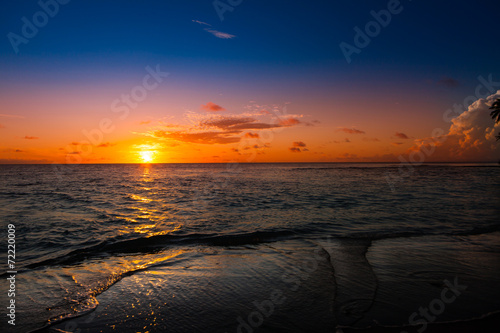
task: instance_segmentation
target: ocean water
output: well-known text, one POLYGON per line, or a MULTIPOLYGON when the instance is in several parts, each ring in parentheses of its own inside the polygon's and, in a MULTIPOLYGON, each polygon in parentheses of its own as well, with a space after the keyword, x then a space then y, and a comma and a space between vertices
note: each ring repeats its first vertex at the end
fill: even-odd
MULTIPOLYGON (((6 239, 8 223, 16 226, 16 326, 8 325, 5 313, 0 324, 0 331, 25 332, 37 330, 65 332, 334 332, 337 327, 401 326, 412 322, 411 315, 421 307, 431 307, 431 317, 413 316, 413 323, 460 321, 483 316, 500 310, 500 167, 493 164, 433 164, 417 167, 400 179, 391 190, 386 177, 399 175, 399 164, 164 164, 136 165, 0 165, 0 206, 1 226, 6 239)), ((2 307, 7 304, 7 273, 0 281, 2 307)))

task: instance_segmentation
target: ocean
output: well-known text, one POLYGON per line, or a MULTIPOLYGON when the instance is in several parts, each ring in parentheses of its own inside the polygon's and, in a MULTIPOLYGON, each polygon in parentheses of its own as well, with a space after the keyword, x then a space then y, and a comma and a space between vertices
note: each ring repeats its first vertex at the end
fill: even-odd
POLYGON ((10 284, 7 262, 7 234, 15 229, 15 325, 9 324, 6 310, 0 323, 1 332, 217 332, 334 332, 339 329, 382 326, 423 328, 432 323, 464 321, 500 312, 500 167, 494 164, 424 164, 403 173, 399 164, 381 163, 368 164, 326 163, 238 164, 214 164, 8 165, 0 165, 0 211, 5 267, 0 284, 0 304, 4 310, 12 298, 7 295, 10 284), (397 176, 399 180, 391 185, 387 180, 397 176))

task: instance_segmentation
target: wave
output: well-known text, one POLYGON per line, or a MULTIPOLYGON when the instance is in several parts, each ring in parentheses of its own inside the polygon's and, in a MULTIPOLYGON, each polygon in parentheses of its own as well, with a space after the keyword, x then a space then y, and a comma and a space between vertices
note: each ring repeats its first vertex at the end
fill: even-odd
POLYGON ((224 247, 254 245, 298 238, 319 238, 329 236, 338 239, 346 239, 364 241, 377 241, 387 239, 434 236, 471 236, 492 233, 500 231, 500 224, 481 227, 475 227, 468 230, 440 231, 424 231, 420 230, 375 232, 365 232, 345 234, 338 233, 334 234, 325 230, 320 230, 312 228, 292 229, 288 230, 282 229, 223 235, 214 233, 191 233, 187 234, 179 233, 162 234, 125 240, 123 235, 111 238, 94 245, 81 248, 66 253, 62 256, 47 259, 29 264, 22 268, 35 269, 42 266, 61 265, 68 265, 83 261, 88 258, 107 256, 115 254, 140 253, 149 253, 175 246, 203 245, 224 247))
POLYGON ((67 265, 76 263, 90 257, 97 257, 106 254, 152 252, 163 249, 170 246, 187 245, 231 246, 239 246, 273 242, 280 240, 292 238, 300 234, 299 232, 290 230, 276 230, 272 231, 259 231, 248 233, 224 235, 216 234, 201 234, 197 233, 189 234, 165 234, 124 240, 122 236, 115 237, 104 241, 96 245, 71 251, 62 257, 53 258, 27 265, 24 268, 33 269, 43 266, 56 265, 67 265))

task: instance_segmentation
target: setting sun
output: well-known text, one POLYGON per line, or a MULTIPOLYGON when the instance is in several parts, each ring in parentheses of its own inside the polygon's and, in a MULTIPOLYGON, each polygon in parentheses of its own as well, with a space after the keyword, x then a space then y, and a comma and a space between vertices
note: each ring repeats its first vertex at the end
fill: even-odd
POLYGON ((154 161, 154 151, 142 151, 140 152, 139 153, 139 157, 140 155, 141 162, 146 163, 150 163, 154 161))

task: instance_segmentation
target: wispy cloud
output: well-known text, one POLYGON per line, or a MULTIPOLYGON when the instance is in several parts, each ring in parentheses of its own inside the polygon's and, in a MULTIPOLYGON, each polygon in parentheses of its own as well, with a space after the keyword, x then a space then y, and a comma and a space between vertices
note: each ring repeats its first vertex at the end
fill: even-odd
POLYGON ((193 20, 191 21, 202 25, 211 26, 211 25, 205 22, 197 20, 193 20))
POLYGON ((460 86, 460 82, 455 79, 450 77, 444 77, 438 81, 437 80, 437 84, 448 88, 454 88, 460 86))
POLYGON ((22 119, 26 118, 24 116, 16 115, 4 114, 0 114, 0 117, 11 118, 20 118, 22 119))
POLYGON ((279 124, 283 126, 291 126, 295 125, 300 124, 300 121, 298 119, 291 117, 290 118, 282 119, 280 119, 279 124))
POLYGON ((306 147, 306 144, 305 143, 301 141, 296 141, 298 142, 294 142, 292 143, 293 147, 306 147))
POLYGON ((114 146, 115 144, 107 142, 105 143, 99 144, 97 147, 107 148, 108 147, 114 146))
POLYGON ((25 136, 24 139, 32 140, 36 139, 39 139, 39 137, 31 136, 25 136))
POLYGON ((213 35, 218 38, 225 39, 231 39, 236 37, 237 36, 228 33, 222 32, 212 29, 210 29, 206 28, 205 30, 213 35))
POLYGON ((365 132, 364 131, 353 128, 349 128, 341 127, 337 129, 337 131, 341 131, 350 134, 365 134, 365 132))

